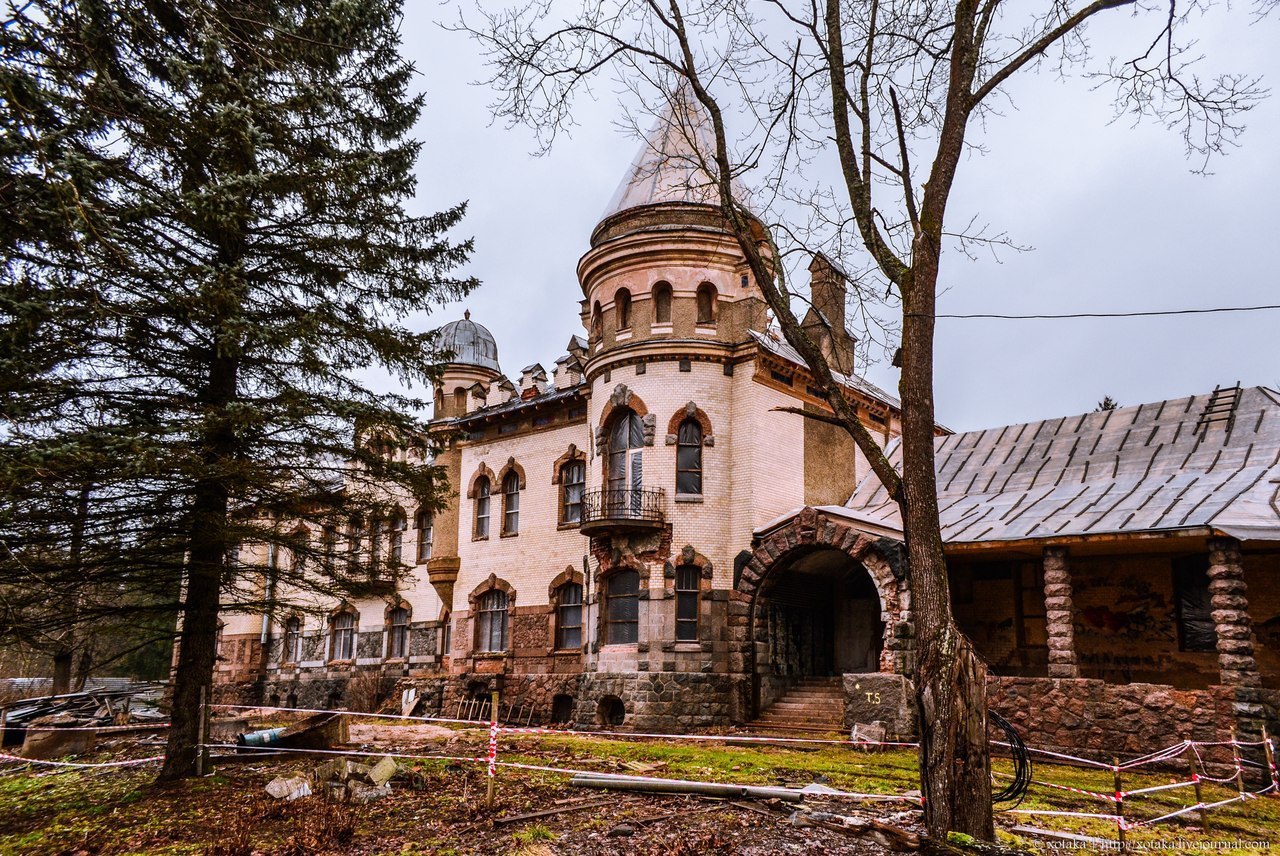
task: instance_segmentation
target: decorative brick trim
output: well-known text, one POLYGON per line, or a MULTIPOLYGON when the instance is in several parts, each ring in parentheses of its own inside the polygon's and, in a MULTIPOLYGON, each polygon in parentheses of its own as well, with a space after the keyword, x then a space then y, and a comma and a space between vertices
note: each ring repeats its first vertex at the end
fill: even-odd
POLYGON ((490 484, 491 497, 496 487, 500 483, 494 473, 488 466, 481 462, 475 472, 469 480, 466 495, 468 499, 476 499, 477 484, 481 477, 488 477, 490 484))
POLYGON ((552 484, 557 485, 562 483, 562 471, 565 465, 574 461, 581 461, 586 462, 586 454, 571 443, 568 447, 565 453, 555 460, 552 465, 552 484))
POLYGON ((570 582, 582 585, 584 582, 584 577, 582 573, 576 570, 571 566, 566 566, 565 570, 558 574, 551 582, 548 587, 548 604, 556 604, 556 593, 559 588, 565 584, 570 582))
POLYGON ((693 401, 689 401, 686 405, 673 413, 668 422, 666 431, 668 445, 674 445, 680 424, 691 417, 698 422, 702 430, 705 445, 714 445, 705 441, 713 434, 711 421, 705 412, 693 401))
POLYGON ((524 490, 526 486, 526 479, 525 472, 522 466, 511 456, 501 470, 498 472, 496 481, 494 482, 500 491, 508 473, 515 472, 518 477, 518 486, 520 490, 524 490))
POLYGON ((473 610, 479 597, 491 590, 496 589, 504 591, 508 596, 508 611, 514 607, 516 599, 516 590, 506 581, 491 573, 488 578, 479 584, 468 596, 468 601, 473 610))

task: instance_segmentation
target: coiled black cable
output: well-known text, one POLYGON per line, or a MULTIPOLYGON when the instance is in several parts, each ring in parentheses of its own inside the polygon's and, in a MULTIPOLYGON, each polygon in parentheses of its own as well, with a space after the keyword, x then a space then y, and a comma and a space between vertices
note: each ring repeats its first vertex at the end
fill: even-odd
POLYGON ((1016 807, 1024 799, 1032 778, 1032 763, 1025 744, 1021 737, 1011 722, 993 710, 988 710, 989 720, 1004 732, 1014 769, 1012 782, 993 794, 993 803, 1012 803, 1009 808, 1016 807))

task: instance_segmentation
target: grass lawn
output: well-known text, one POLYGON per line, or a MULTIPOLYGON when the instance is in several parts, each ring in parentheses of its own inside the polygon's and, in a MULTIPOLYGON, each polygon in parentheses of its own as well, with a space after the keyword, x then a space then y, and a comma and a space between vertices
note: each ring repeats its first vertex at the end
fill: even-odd
MULTIPOLYGON (((393 796, 363 807, 326 803, 317 795, 286 804, 266 798, 262 787, 277 775, 304 774, 317 764, 313 758, 291 757, 222 764, 212 777, 162 786, 153 784, 154 768, 58 773, 0 770, 0 854, 205 854, 209 856, 300 856, 311 853, 413 854, 422 853, 651 853, 674 856, 686 853, 882 853, 837 831, 797 828, 788 822, 791 805, 774 812, 693 798, 608 792, 571 787, 565 774, 500 768, 495 810, 483 808, 485 779, 482 768, 447 769, 440 761, 406 762, 411 771, 395 780, 393 796), (494 825, 493 818, 604 799, 606 806, 552 815, 522 823, 494 825), (635 829, 625 840, 610 836, 620 825, 635 829)), ((913 751, 872 752, 832 746, 794 748, 679 741, 637 741, 558 735, 503 737, 500 759, 555 767, 713 781, 800 786, 819 780, 839 790, 898 795, 919 788, 913 751)), ((1210 814, 1212 830, 1205 834, 1195 813, 1178 821, 1129 831, 1130 843, 1167 852, 1280 852, 1280 798, 1268 796, 1224 806, 1210 814), (1265 847, 1244 849, 1247 842, 1262 841, 1265 847)), ((1105 820, 1001 814, 996 819, 1003 830, 1022 824, 1115 840, 1115 823, 1105 820)), ((1111 813, 1112 803, 1033 785, 1021 809, 1111 813)), ((1034 779, 1100 792, 1111 791, 1111 772, 1036 764, 1034 779)), ((1126 801, 1126 815, 1152 818, 1194 802, 1194 790, 1186 787, 1126 801)), ((910 826, 915 822, 900 803, 866 804, 821 800, 822 808, 863 810, 910 826)), ((455 755, 483 754, 484 733, 463 731, 450 745, 424 744, 419 751, 455 755)), ((1125 790, 1170 783, 1186 775, 1125 774, 1125 790)), ((1056 852, 1046 842, 1004 834, 1003 842, 1044 853, 1056 852)), ((1235 792, 1217 785, 1205 786, 1205 800, 1224 799, 1235 792)), ((1010 771, 1010 763, 997 759, 996 770, 1010 771)))

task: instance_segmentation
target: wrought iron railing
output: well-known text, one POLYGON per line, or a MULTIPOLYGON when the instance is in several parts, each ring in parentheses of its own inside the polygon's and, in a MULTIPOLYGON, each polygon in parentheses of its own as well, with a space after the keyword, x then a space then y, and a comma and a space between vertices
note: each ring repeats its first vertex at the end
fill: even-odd
POLYGON ((660 524, 664 522, 665 492, 660 489, 605 489, 584 491, 581 517, 584 524, 612 522, 625 523, 645 523, 660 524))

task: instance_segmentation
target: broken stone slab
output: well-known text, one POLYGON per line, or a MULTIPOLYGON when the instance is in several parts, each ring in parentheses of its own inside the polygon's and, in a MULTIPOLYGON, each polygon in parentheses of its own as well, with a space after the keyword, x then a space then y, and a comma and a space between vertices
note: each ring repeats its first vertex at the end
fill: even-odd
POLYGON ((27 730, 20 755, 26 758, 47 760, 72 755, 81 755, 92 751, 96 743, 98 731, 91 729, 79 730, 66 729, 44 731, 27 730))
POLYGON ((379 787, 383 785, 396 775, 399 770, 399 766, 395 760, 389 756, 383 756, 377 763, 372 766, 366 775, 366 777, 371 784, 379 787))
POLYGON ((290 801, 310 795, 312 791, 310 782, 307 778, 300 776, 296 777, 278 777, 270 782, 266 787, 267 794, 276 799, 282 799, 290 801))
POLYGON ((349 799, 354 804, 368 804, 384 798, 391 795, 392 791, 389 785, 374 786, 350 780, 346 785, 349 799))
POLYGON ((312 780, 318 783, 324 783, 334 779, 345 779, 346 759, 331 759, 323 762, 313 769, 311 775, 312 780))

